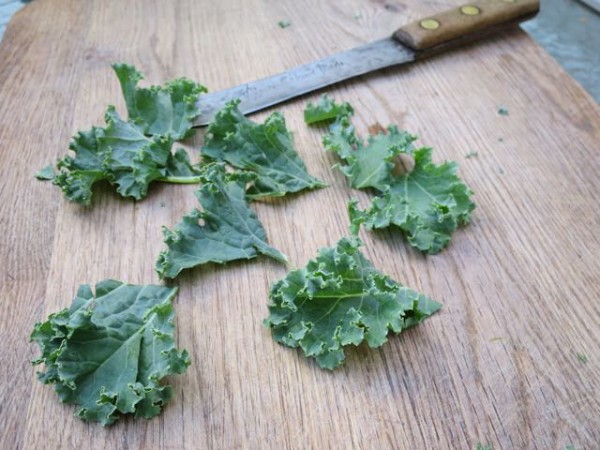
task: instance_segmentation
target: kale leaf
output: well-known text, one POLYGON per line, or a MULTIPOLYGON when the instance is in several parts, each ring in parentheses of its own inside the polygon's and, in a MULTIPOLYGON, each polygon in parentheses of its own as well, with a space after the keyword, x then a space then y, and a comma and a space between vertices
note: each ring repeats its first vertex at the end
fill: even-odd
POLYGON ((395 225, 403 231, 409 243, 424 252, 432 254, 438 253, 450 242, 451 236, 458 226, 466 225, 475 206, 470 197, 473 193, 456 174, 458 166, 453 162, 447 162, 437 165, 431 161, 431 148, 415 148, 413 144, 416 138, 392 125, 386 131, 370 136, 366 142, 358 137, 351 122, 352 111, 341 113, 322 140, 325 148, 336 153, 343 162, 338 168, 350 179, 352 187, 359 189, 373 188, 379 192, 373 199, 370 209, 361 212, 354 203, 351 208, 351 221, 355 232, 362 223, 369 229, 377 229, 395 225), (412 162, 415 166, 406 168, 412 162))
POLYGON ((360 240, 355 237, 344 237, 334 247, 321 249, 316 259, 309 261, 306 268, 290 271, 285 278, 273 284, 270 289, 269 316, 264 323, 271 328, 274 339, 278 342, 290 347, 300 347, 307 357, 314 357, 320 367, 332 370, 342 364, 345 358, 343 347, 351 344, 358 345, 365 340, 371 348, 379 347, 387 341, 388 331, 399 333, 409 327, 419 323, 440 309, 441 305, 414 291, 401 285, 379 271, 360 252, 360 240))
POLYGON ((202 206, 203 211, 195 210, 185 216, 173 231, 163 228, 168 250, 161 252, 156 265, 156 270, 161 278, 175 278, 182 270, 210 262, 221 263, 239 259, 252 259, 260 253, 286 263, 286 257, 277 250, 267 244, 266 234, 254 211, 247 204, 245 191, 246 185, 256 179, 256 174, 238 171, 231 173, 226 172, 224 163, 212 163, 205 166, 200 174, 201 184, 196 195, 202 206))
POLYGON ((130 118, 126 121, 120 118, 113 106, 109 106, 105 115, 106 128, 93 127, 88 131, 79 132, 71 139, 70 148, 76 154, 66 156, 57 162, 58 174, 49 166, 37 172, 35 177, 41 180, 50 180, 62 189, 68 200, 89 206, 92 198, 92 186, 101 179, 117 186, 117 192, 124 197, 132 197, 139 200, 146 196, 150 182, 157 181, 176 183, 198 183, 197 168, 191 164, 187 153, 181 148, 171 154, 172 142, 188 137, 193 133, 192 120, 200 114, 196 101, 206 88, 187 79, 181 78, 168 83, 163 87, 138 88, 137 84, 144 76, 132 66, 123 64, 113 64, 113 68, 119 79, 130 118))
POLYGON ((163 405, 172 397, 172 387, 160 382, 168 375, 183 373, 190 363, 188 353, 176 349, 174 341, 174 312, 171 303, 178 289, 152 285, 144 286, 132 285, 113 280, 106 280, 96 284, 95 295, 89 285, 81 285, 70 308, 50 315, 47 321, 35 325, 31 338, 41 348, 41 355, 32 364, 44 363, 46 371, 37 374, 44 384, 53 384, 62 402, 78 405, 77 416, 83 420, 99 422, 104 425, 112 424, 122 414, 133 414, 137 417, 150 418, 159 414, 163 405))
POLYGON ((263 197, 282 196, 286 194, 325 186, 325 184, 307 173, 306 167, 294 148, 291 133, 287 130, 285 120, 281 113, 276 112, 269 116, 263 124, 258 124, 247 119, 238 109, 239 99, 226 104, 224 108, 218 112, 208 128, 202 152, 203 156, 213 160, 224 161, 239 169, 255 172, 258 176, 248 188, 248 197, 254 199, 263 197))
POLYGON ((143 74, 134 67, 126 64, 119 63, 112 66, 119 80, 128 110, 129 121, 134 122, 143 129, 144 134, 168 136, 174 140, 180 140, 193 135, 192 120, 200 114, 197 102, 201 94, 208 91, 205 87, 186 78, 180 78, 166 83, 164 87, 158 86, 152 86, 148 88, 138 88, 137 83, 143 78, 143 74))
POLYGON ((57 162, 58 173, 53 178, 53 183, 61 188, 68 200, 87 205, 91 203, 93 185, 100 180, 106 180, 117 187, 117 192, 124 197, 132 197, 139 200, 146 196, 149 184, 153 181, 159 181, 181 183, 198 183, 197 169, 192 166, 184 150, 180 149, 175 154, 171 154, 172 140, 169 136, 146 136, 142 127, 136 123, 123 121, 111 105, 106 112, 105 119, 107 124, 106 128, 94 127, 88 131, 76 133, 71 142, 70 149, 75 153, 75 157, 68 155, 57 162))

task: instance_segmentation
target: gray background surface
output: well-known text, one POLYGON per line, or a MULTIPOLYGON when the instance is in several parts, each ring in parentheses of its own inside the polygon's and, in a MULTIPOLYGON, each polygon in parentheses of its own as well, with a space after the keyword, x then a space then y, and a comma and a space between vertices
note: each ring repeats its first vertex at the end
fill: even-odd
MULTIPOLYGON (((542 8, 538 16, 533 20, 523 24, 523 28, 553 56, 596 100, 600 103, 600 14, 576 0, 542 0, 542 8)), ((23 6, 24 2, 20 0, 0 0, 0 40, 11 16, 23 6)))

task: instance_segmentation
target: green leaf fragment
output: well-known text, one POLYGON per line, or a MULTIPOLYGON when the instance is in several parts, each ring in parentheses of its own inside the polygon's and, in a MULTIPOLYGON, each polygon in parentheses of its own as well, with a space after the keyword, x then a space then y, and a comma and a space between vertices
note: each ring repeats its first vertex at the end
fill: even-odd
POLYGON ((282 20, 278 22, 278 26, 283 29, 288 27, 291 26, 291 22, 288 20, 282 20))
POLYGON ((224 163, 213 163, 204 167, 200 175, 201 183, 196 195, 202 206, 203 211, 195 210, 185 216, 173 231, 163 227, 167 249, 161 253, 156 265, 156 270, 161 278, 175 278, 182 270, 210 262, 221 263, 241 259, 250 259, 262 254, 283 262, 287 261, 286 257, 277 250, 267 244, 266 234, 259 220, 246 201, 245 189, 247 184, 255 178, 254 174, 246 172, 226 173, 224 163))
POLYGON ((269 316, 265 321, 276 341, 292 348, 300 347, 307 357, 314 357, 320 367, 332 370, 342 364, 345 358, 343 347, 351 344, 358 345, 365 340, 372 349, 386 343, 389 331, 399 333, 409 327, 420 323, 441 308, 440 304, 396 282, 376 269, 360 252, 360 240, 354 237, 341 239, 334 248, 321 248, 316 259, 310 261, 305 268, 289 272, 285 278, 273 284, 270 289, 269 316))
POLYGON ((410 244, 427 253, 436 254, 449 243, 452 234, 459 226, 467 224, 475 204, 469 199, 473 192, 456 176, 457 164, 450 161, 436 166, 431 160, 431 148, 414 149, 413 143, 416 138, 392 125, 388 127, 387 132, 371 136, 366 143, 357 137, 349 115, 342 115, 331 125, 329 133, 322 138, 325 148, 338 154, 344 163, 338 167, 350 179, 352 187, 359 189, 374 188, 380 193, 373 198, 371 207, 365 211, 360 211, 354 202, 351 206, 351 229, 355 234, 362 223, 369 229, 377 229, 395 225, 404 232, 410 244), (413 159, 414 167, 406 171, 403 158, 413 159))
POLYGON ((208 91, 205 87, 185 78, 180 78, 167 83, 163 86, 152 86, 148 88, 138 88, 137 83, 143 79, 143 74, 134 67, 126 64, 113 64, 112 66, 119 80, 128 110, 129 119, 139 125, 145 134, 167 136, 175 140, 183 139, 192 135, 194 131, 192 122, 200 113, 197 102, 201 94, 208 91))
POLYGON ((45 180, 43 181, 53 180, 55 176, 55 173, 53 168, 52 165, 49 165, 35 173, 35 177, 39 180, 45 180))
POLYGON ((263 124, 258 124, 247 119, 238 109, 239 99, 226 104, 224 108, 217 113, 213 122, 209 125, 202 150, 203 156, 213 160, 224 161, 239 169, 254 172, 257 176, 248 189, 248 197, 254 199, 265 197, 282 196, 286 194, 326 186, 323 182, 309 175, 305 165, 294 148, 291 133, 287 130, 285 120, 281 113, 276 112, 269 116, 263 124))
POLYGON ((476 448, 476 450, 493 450, 493 446, 490 444, 485 444, 477 443, 476 448))
POLYGON ((106 280, 97 284, 95 295, 89 285, 81 285, 70 308, 50 315, 47 321, 35 325, 31 338, 40 347, 41 355, 33 364, 45 364, 46 371, 38 374, 40 380, 46 384, 53 384, 62 402, 79 405, 76 415, 83 420, 99 422, 104 425, 110 425, 122 414, 133 414, 137 417, 150 418, 159 414, 163 406, 172 396, 172 387, 161 383, 162 379, 170 375, 184 372, 190 363, 188 353, 177 349, 174 342, 174 312, 171 303, 178 289, 152 285, 142 286, 126 284, 115 280, 106 280))
POLYGON ((306 105, 304 112, 304 119, 306 124, 313 124, 321 122, 334 120, 340 116, 350 116, 355 112, 349 103, 345 102, 338 104, 326 94, 324 94, 316 105, 310 102, 306 105))

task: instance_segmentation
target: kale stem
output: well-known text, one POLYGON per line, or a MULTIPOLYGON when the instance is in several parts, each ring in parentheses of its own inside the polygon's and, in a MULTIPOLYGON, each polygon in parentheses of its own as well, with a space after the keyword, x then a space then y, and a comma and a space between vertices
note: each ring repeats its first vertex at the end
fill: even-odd
POLYGON ((198 176, 166 176, 168 177, 163 177, 158 180, 160 181, 169 183, 182 184, 196 184, 200 182, 202 177, 198 176))

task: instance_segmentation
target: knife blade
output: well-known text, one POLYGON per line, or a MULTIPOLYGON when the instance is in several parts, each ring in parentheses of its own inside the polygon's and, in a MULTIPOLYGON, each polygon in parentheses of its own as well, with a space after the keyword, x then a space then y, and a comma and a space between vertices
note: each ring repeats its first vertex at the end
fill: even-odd
POLYGON ((210 123, 218 111, 227 102, 234 99, 240 99, 239 109, 242 113, 249 114, 301 95, 357 76, 388 67, 408 63, 478 39, 535 16, 539 10, 539 0, 480 0, 472 3, 448 10, 439 14, 421 19, 397 30, 391 37, 379 40, 314 61, 299 66, 278 74, 218 92, 201 96, 197 104, 202 113, 194 121, 194 126, 202 126, 210 123))

